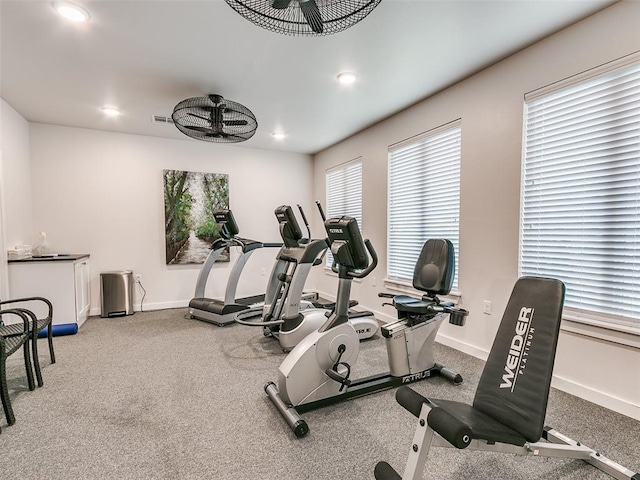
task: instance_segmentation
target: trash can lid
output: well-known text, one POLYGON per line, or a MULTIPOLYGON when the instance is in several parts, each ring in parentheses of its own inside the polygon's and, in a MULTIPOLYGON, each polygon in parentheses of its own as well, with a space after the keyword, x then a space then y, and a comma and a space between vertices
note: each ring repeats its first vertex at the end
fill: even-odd
POLYGON ((100 275, 129 275, 133 274, 133 271, 131 270, 118 270, 120 271, 115 271, 101 272, 100 275))

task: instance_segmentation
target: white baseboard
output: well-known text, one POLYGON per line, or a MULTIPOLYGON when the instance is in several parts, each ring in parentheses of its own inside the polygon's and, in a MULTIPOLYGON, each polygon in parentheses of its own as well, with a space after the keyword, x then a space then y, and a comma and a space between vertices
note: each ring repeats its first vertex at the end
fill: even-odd
POLYGON ((489 352, 470 344, 461 341, 452 337, 446 336, 439 332, 436 336, 436 341, 441 344, 450 347, 479 359, 486 361, 488 357, 489 352))
POLYGON ((603 392, 601 392, 558 376, 554 375, 552 381, 552 387, 578 397, 616 412, 640 421, 640 405, 636 405, 603 392))
MULTIPOLYGON (((180 301, 164 302, 148 303, 144 303, 142 307, 144 311, 162 310, 166 309, 179 308, 186 308, 188 305, 190 300, 184 300, 180 301)), ((98 306, 90 309, 89 316, 101 316, 101 310, 98 306)), ((140 305, 139 303, 134 305, 134 312, 138 312, 141 311, 140 305)))

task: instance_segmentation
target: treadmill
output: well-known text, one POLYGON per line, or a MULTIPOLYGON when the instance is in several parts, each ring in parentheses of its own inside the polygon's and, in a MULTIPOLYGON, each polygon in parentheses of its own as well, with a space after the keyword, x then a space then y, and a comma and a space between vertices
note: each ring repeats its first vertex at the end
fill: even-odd
MULTIPOLYGON (((189 303, 189 316, 193 318, 220 326, 224 326, 234 322, 234 316, 240 312, 247 310, 264 302, 265 295, 258 295, 241 298, 236 298, 236 292, 241 272, 252 254, 259 248, 281 248, 283 243, 267 243, 238 237, 239 227, 230 209, 216 210, 213 214, 221 237, 214 242, 210 253, 204 262, 197 280, 195 296, 189 303), (241 252, 230 273, 225 292, 224 299, 214 299, 205 297, 205 290, 210 272, 214 264, 224 249, 233 246, 240 246, 241 252)), ((286 266, 284 262, 277 262, 272 271, 271 275, 276 276, 285 270, 286 266)), ((273 290, 278 282, 268 281, 269 289, 273 290)), ((267 291, 267 298, 271 298, 276 293, 267 291)))

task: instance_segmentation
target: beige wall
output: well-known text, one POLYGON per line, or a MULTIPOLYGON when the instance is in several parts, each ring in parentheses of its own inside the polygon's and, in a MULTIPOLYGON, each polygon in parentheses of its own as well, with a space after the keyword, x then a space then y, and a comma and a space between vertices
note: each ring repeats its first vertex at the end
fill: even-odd
MULTIPOLYGON (((446 324, 440 331, 439 340, 482 358, 490 348, 503 311, 518 273, 518 243, 523 103, 523 95, 528 92, 634 52, 640 50, 640 2, 623 1, 526 49, 393 117, 314 156, 314 196, 325 199, 325 170, 348 160, 363 156, 363 213, 364 235, 372 240, 381 261, 375 272, 353 288, 354 295, 365 307, 392 316, 392 309, 381 307, 377 292, 383 290, 382 282, 386 274, 386 212, 387 150, 389 145, 456 119, 462 118, 462 145, 459 285, 463 304, 471 313, 466 326, 459 328, 446 324), (492 301, 494 314, 488 316, 482 313, 484 300, 492 301)), ((568 391, 640 419, 640 350, 575 334, 563 333, 559 345, 554 384, 568 391), (621 378, 622 372, 636 371, 636 376, 621 378)), ((329 295, 335 295, 336 277, 317 269, 310 278, 316 289, 329 295)))
MULTIPOLYGON (((307 155, 268 151, 186 140, 175 140, 39 124, 30 124, 33 197, 33 225, 37 231, 46 231, 51 250, 74 253, 89 253, 91 257, 91 315, 99 314, 99 273, 105 271, 129 269, 142 275, 142 282, 147 292, 144 305, 148 309, 186 306, 193 296, 200 265, 165 265, 163 189, 163 168, 229 174, 230 206, 239 225, 241 237, 265 241, 279 241, 280 237, 273 210, 282 203, 301 204, 311 209, 312 159, 307 155)), ((276 252, 273 248, 254 253, 247 265, 238 288, 239 296, 263 292, 276 252)), ((222 297, 234 256, 231 263, 215 265, 206 288, 209 297, 222 297)), ((139 305, 141 295, 137 293, 134 304, 139 305)))

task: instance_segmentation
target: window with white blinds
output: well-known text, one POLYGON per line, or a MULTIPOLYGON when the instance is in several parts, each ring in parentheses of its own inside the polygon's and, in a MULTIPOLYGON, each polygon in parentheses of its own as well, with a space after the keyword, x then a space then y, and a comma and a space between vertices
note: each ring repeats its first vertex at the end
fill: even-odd
MULTIPOLYGON (((356 218, 359 227, 362 231, 362 160, 359 158, 327 171, 326 176, 326 212, 327 218, 346 215, 356 218)), ((333 260, 330 250, 326 256, 326 266, 331 267, 333 260)))
MULTIPOLYGON (((449 239, 455 247, 457 267, 459 246, 460 172, 461 148, 461 121, 456 121, 390 147, 388 157, 388 207, 387 276, 389 280, 411 283, 416 262, 423 245, 429 238, 442 238, 449 239)), ((457 268, 453 286, 457 288, 457 268)))
POLYGON ((519 268, 521 275, 547 276, 559 279, 566 284, 565 315, 574 320, 600 324, 604 322, 611 327, 640 334, 640 61, 629 65, 601 68, 597 73, 552 90, 525 96, 525 110, 519 268))

